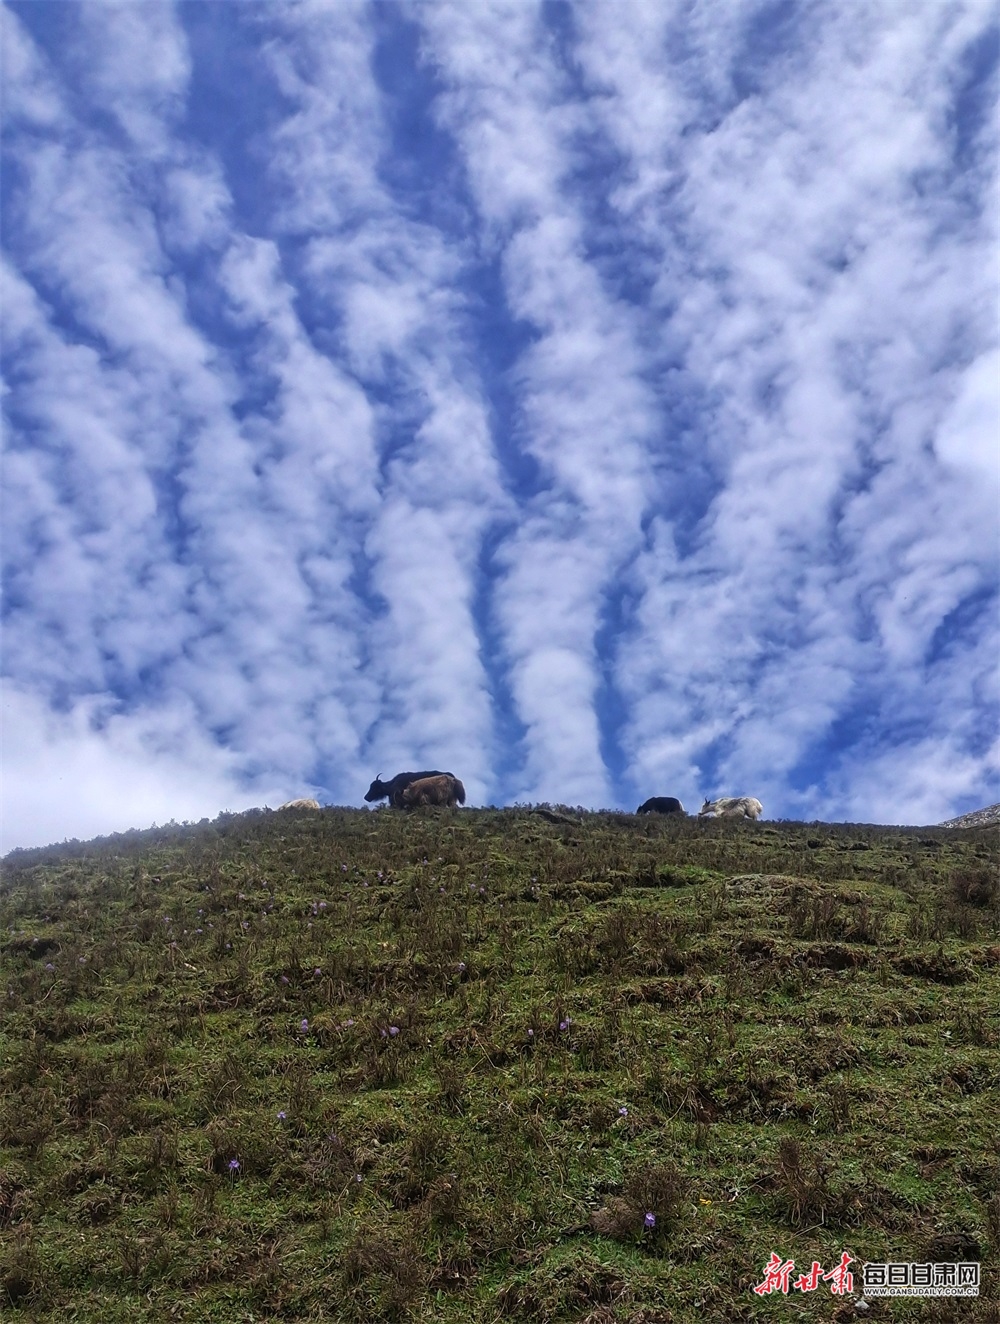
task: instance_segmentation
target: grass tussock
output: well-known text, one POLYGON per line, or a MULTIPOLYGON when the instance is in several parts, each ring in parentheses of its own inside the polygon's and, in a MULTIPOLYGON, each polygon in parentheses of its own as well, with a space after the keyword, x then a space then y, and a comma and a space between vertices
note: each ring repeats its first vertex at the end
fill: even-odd
MULTIPOLYGON (((233 815, 8 856, 0 893, 0 1313, 5 1319, 206 1323, 235 1320, 534 1321, 646 1324, 773 1318, 774 1305, 751 1291, 774 1249, 806 1270, 813 1261, 922 1259, 929 1247, 976 1248, 985 1268, 980 1304, 895 1299, 893 1320, 985 1319, 998 1303, 1000 1172, 994 1126, 1000 1077, 1000 865, 996 829, 941 830, 643 818, 551 808, 504 810, 233 815)), ((835 1318, 852 1304, 820 1292, 794 1295, 803 1318, 835 1318)))

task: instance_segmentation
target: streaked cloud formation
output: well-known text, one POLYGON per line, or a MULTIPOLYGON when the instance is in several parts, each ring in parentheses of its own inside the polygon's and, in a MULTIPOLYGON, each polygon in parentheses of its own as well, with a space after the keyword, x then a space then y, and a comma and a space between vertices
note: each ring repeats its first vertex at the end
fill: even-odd
POLYGON ((420 3, 123 4, 82 2, 4 8, 4 849, 306 795, 357 805, 372 776, 412 765, 452 767, 477 803, 543 799, 629 809, 648 795, 756 794, 770 816, 929 823, 998 799, 997 572, 1000 359, 996 320, 997 16, 986 0, 931 6, 626 3, 420 3))

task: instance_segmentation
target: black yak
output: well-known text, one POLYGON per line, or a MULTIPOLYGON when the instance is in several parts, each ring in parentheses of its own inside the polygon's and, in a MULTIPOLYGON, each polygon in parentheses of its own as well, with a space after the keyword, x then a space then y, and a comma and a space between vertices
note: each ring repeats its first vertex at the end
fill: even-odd
POLYGON ((683 806, 679 800, 673 797, 650 797, 636 810, 637 814, 653 813, 670 814, 685 814, 683 806))
POLYGON ((403 808, 402 794, 406 787, 412 782, 426 778, 451 774, 444 774, 437 770, 427 770, 418 772, 405 772, 398 774, 387 782, 382 782, 379 776, 374 780, 364 798, 367 803, 387 798, 393 807, 403 808))
POLYGON ((457 804, 465 802, 465 790, 461 781, 450 774, 439 774, 434 776, 422 778, 410 783, 402 792, 402 806, 408 808, 429 805, 439 805, 453 808, 457 804))

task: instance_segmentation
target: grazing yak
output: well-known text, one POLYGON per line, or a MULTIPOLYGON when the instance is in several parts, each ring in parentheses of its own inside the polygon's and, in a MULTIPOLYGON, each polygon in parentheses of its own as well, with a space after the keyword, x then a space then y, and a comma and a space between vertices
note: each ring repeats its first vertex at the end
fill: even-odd
POLYGON ((405 808, 421 806, 436 805, 454 808, 457 804, 465 802, 465 790, 461 781, 450 774, 440 774, 417 780, 409 784, 402 792, 402 803, 405 808))
POLYGON ((673 797, 650 797, 636 810, 637 814, 655 813, 668 814, 685 814, 683 806, 679 800, 673 797))
POLYGON ((751 797, 729 797, 710 801, 706 799, 702 808, 699 812, 699 817, 738 817, 757 820, 764 810, 760 801, 751 797))
POLYGON ((311 798, 300 798, 285 803, 279 806, 279 810, 320 810, 320 805, 316 800, 311 798))
POLYGON ((388 798, 390 805, 396 808, 403 808, 402 794, 408 785, 417 780, 446 775, 439 770, 427 770, 418 772, 406 772, 398 774, 387 782, 382 782, 379 775, 372 783, 364 797, 366 803, 388 798))

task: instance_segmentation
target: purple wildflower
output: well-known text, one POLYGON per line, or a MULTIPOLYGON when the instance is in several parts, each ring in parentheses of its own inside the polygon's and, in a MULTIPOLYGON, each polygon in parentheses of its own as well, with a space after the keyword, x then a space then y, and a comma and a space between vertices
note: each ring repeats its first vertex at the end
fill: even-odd
POLYGON ((625 1105, 618 1108, 618 1115, 622 1117, 628 1117, 628 1109, 625 1105))
POLYGON ((232 1158, 229 1162, 228 1166, 230 1173, 234 1173, 234 1174, 240 1170, 240 1164, 237 1158, 232 1158))
POLYGON ((300 1023, 300 1028, 303 1033, 307 1032, 309 1028, 309 1023, 307 1018, 303 1018, 300 1023))
POLYGON ((278 1120, 282 1121, 286 1120, 287 1113, 283 1110, 279 1110, 277 1114, 278 1120))
POLYGON ((651 1212, 646 1212, 644 1219, 644 1226, 648 1229, 652 1229, 656 1224, 656 1216, 651 1212))
POLYGON ((569 1027, 571 1023, 570 1018, 567 1017, 559 1023, 559 1031, 566 1031, 569 1027))
POLYGON ((389 1035, 394 1037, 399 1034, 399 1027, 394 1025, 389 1027, 389 1035))

